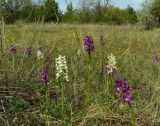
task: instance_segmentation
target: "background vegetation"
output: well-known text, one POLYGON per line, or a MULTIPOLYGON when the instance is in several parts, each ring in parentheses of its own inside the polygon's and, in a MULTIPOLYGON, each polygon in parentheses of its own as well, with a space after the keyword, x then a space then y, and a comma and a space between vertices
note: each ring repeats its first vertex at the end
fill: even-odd
POLYGON ((142 9, 139 11, 135 11, 130 5, 125 9, 121 9, 112 5, 110 0, 103 0, 105 1, 99 0, 80 0, 78 4, 79 4, 78 8, 74 8, 72 2, 67 3, 67 1, 66 0, 67 7, 65 12, 62 12, 59 7, 58 3, 54 0, 40 0, 36 1, 28 0, 1 0, 0 3, 0 15, 1 15, 6 18, 5 19, 5 23, 12 23, 21 21, 29 23, 30 22, 53 22, 60 23, 58 22, 73 23, 100 23, 115 24, 119 25, 124 24, 135 24, 139 22, 141 22, 145 25, 146 29, 150 29, 150 28, 159 26, 160 20, 160 0, 144 0, 143 4, 142 5, 142 9))
POLYGON ((92 0, 88 1, 82 0, 79 3, 80 5, 78 9, 73 8, 73 6, 71 2, 70 3, 66 3, 67 7, 66 12, 62 12, 59 7, 58 3, 54 0, 39 1, 37 2, 30 0, 31 1, 25 0, 11 0, 5 1, 7 0, 1 0, 0 6, 1 12, 1 16, 2 14, 5 18, 7 23, 12 23, 17 21, 22 20, 26 22, 37 22, 41 21, 48 22, 57 22, 78 23, 95 23, 102 22, 100 23, 120 24, 125 24, 129 23, 134 24, 138 22, 138 18, 137 14, 134 9, 130 6, 129 6, 125 9, 121 9, 112 5, 109 4, 109 0, 105 5, 101 0, 92 0))

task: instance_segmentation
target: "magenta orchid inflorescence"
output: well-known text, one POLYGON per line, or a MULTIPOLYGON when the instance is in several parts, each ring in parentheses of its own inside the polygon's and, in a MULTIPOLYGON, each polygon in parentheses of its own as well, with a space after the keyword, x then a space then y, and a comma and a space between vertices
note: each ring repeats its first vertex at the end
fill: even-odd
POLYGON ((159 62, 160 60, 159 56, 156 54, 155 53, 152 57, 153 61, 155 62, 159 62))
POLYGON ((52 57, 50 53, 49 53, 46 58, 45 60, 46 66, 49 66, 52 61, 52 57))
POLYGON ((26 53, 29 55, 33 54, 32 53, 32 47, 28 47, 26 50, 26 53))
POLYGON ((49 71, 48 67, 45 67, 41 75, 41 81, 47 85, 49 81, 49 71))
POLYGON ((89 54, 91 51, 95 51, 95 47, 93 43, 93 37, 91 36, 85 36, 84 41, 84 45, 88 52, 89 54))
POLYGON ((121 92, 123 95, 123 101, 128 103, 129 105, 133 104, 133 99, 131 95, 132 91, 132 89, 129 85, 128 80, 123 78, 117 78, 115 81, 115 94, 116 96, 120 96, 121 92))
POLYGON ((16 46, 15 45, 11 45, 10 50, 10 51, 12 54, 16 54, 17 50, 16 46))

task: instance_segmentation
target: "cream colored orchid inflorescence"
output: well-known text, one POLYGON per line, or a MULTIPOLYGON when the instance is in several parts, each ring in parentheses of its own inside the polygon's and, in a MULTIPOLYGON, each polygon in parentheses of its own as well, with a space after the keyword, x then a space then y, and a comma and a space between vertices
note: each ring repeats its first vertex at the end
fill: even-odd
POLYGON ((116 69, 117 71, 116 63, 116 59, 114 55, 112 54, 108 56, 108 61, 107 65, 104 66, 104 71, 107 75, 112 74, 116 69))
POLYGON ((69 81, 68 72, 68 68, 65 56, 63 56, 59 55, 59 57, 55 59, 56 67, 56 72, 57 70, 56 76, 57 81, 62 75, 66 81, 69 81))
POLYGON ((112 53, 109 57, 108 55, 108 61, 109 59, 108 64, 110 67, 110 68, 115 69, 117 69, 116 64, 116 59, 114 55, 112 53))
POLYGON ((43 59, 43 57, 44 57, 42 52, 39 50, 37 50, 36 54, 37 52, 37 58, 39 59, 43 59))

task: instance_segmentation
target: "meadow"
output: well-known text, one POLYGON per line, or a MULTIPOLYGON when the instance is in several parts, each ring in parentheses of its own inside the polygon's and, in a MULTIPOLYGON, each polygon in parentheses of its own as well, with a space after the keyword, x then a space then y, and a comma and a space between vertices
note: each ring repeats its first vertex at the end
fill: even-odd
POLYGON ((54 24, 18 24, 14 25, 5 25, 4 33, 3 35, 0 59, 0 126, 23 126, 41 126, 46 125, 55 126, 131 126, 159 126, 160 124, 160 50, 160 29, 156 29, 148 31, 142 30, 141 27, 135 26, 115 26, 88 24, 84 25, 54 24), (120 77, 122 81, 126 81, 132 89, 131 93, 133 100, 131 103, 121 98, 122 94, 116 96, 115 91, 117 89, 115 80, 120 77), (109 74, 104 70, 104 66, 107 65, 109 58, 112 53, 115 57, 116 71, 109 74), (87 35, 92 36, 94 47, 95 45, 95 50, 88 52, 84 45, 85 40, 84 40, 87 35), (59 74, 57 74, 58 68, 57 69, 58 63, 64 68, 59 74), (63 56, 63 64, 57 59, 60 55, 63 56), (38 49, 40 54, 37 53, 38 49))

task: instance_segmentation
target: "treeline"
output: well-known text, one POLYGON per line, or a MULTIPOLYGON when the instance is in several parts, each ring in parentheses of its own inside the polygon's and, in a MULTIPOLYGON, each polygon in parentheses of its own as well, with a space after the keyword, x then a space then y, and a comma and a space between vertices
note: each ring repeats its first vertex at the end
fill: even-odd
POLYGON ((99 1, 99 3, 95 3, 90 9, 86 7, 82 7, 81 9, 73 9, 72 3, 70 2, 67 7, 66 13, 64 14, 62 19, 63 19, 64 22, 74 22, 85 23, 94 22, 98 23, 99 22, 103 23, 116 24, 125 24, 129 23, 133 24, 138 22, 138 17, 135 10, 130 6, 129 6, 125 9, 121 9, 112 5, 107 5, 109 6, 104 5, 101 5, 99 1))
POLYGON ((110 5, 108 1, 107 4, 103 4, 101 0, 90 0, 90 2, 86 2, 86 0, 81 0, 79 9, 74 9, 72 3, 68 3, 66 10, 64 13, 60 10, 58 3, 54 0, 5 0, 1 0, 0 5, 0 14, 4 17, 6 22, 9 23, 13 23, 17 21, 32 22, 42 22, 40 21, 47 22, 55 22, 80 23, 101 23, 116 24, 120 25, 121 24, 134 24, 138 22, 138 17, 136 11, 130 6, 129 6, 125 9, 121 9, 112 5, 110 5))
POLYGON ((140 20, 144 26, 144 28, 150 30, 148 29, 152 29, 156 27, 156 28, 159 27, 160 27, 160 0, 144 0, 143 4, 142 5, 142 9, 140 15, 140 20))
POLYGON ((37 0, 39 1, 33 0, 1 0, 0 6, 0 10, 1 14, 5 19, 6 23, 13 23, 20 20, 23 21, 28 22, 32 22, 45 21, 43 22, 58 21, 60 17, 61 19, 62 14, 60 10, 59 9, 58 3, 54 0, 46 0, 44 3, 44 0, 37 0))

